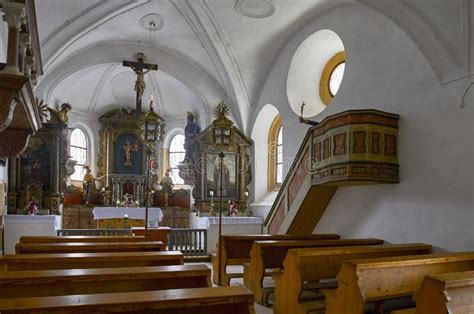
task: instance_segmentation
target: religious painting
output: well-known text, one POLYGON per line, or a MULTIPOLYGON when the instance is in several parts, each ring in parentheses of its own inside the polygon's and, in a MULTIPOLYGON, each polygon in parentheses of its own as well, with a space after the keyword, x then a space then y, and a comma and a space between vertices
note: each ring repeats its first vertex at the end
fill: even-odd
POLYGON ((136 134, 132 133, 124 133, 118 137, 115 145, 114 152, 114 174, 135 174, 139 175, 143 173, 142 168, 142 151, 141 144, 136 134))
MULTIPOLYGON (((237 198, 237 155, 233 154, 226 154, 223 160, 222 169, 222 196, 226 199, 233 199, 237 198)), ((206 189, 205 193, 209 198, 209 192, 213 190, 215 199, 219 198, 221 183, 221 163, 218 154, 208 153, 206 160, 206 189)))
POLYGON ((20 180, 21 180, 23 189, 29 184, 34 181, 35 182, 40 183, 43 191, 51 191, 51 153, 45 140, 39 137, 32 137, 30 140, 27 148, 20 158, 20 180))

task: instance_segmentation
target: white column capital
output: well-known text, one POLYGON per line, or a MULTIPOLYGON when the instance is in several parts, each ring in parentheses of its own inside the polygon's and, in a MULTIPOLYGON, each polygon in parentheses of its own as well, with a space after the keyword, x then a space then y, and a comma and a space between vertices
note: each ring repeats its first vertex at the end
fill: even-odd
POLYGON ((21 25, 25 22, 26 13, 24 4, 15 2, 7 1, 3 1, 2 7, 2 11, 4 12, 3 20, 7 22, 8 26, 9 27, 13 27, 19 29, 21 25))

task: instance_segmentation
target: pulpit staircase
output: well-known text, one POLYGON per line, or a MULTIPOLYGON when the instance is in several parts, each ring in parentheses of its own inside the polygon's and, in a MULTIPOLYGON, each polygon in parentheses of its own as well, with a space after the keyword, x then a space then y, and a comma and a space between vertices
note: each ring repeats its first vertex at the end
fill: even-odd
POLYGON ((268 234, 292 234, 296 235, 311 234, 334 196, 339 187, 383 183, 399 183, 399 170, 397 144, 399 115, 373 110, 349 110, 326 118, 319 124, 310 128, 304 138, 299 150, 264 223, 264 228, 268 234))

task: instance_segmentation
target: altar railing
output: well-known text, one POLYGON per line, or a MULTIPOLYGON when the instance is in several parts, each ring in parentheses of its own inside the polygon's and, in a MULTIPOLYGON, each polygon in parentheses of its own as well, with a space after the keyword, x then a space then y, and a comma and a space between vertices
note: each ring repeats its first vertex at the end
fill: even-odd
POLYGON ((172 229, 168 236, 168 249, 181 251, 185 256, 203 256, 207 255, 207 229, 172 229))

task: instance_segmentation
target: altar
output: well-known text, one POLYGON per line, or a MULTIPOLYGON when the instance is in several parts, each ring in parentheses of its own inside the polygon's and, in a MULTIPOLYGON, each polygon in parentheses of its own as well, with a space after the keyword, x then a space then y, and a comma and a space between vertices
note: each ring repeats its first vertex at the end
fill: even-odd
POLYGON ((3 215, 4 225, 4 254, 15 254, 15 245, 18 243, 21 236, 56 236, 56 230, 61 229, 61 216, 57 215, 3 215))
MULTIPOLYGON (((255 234, 262 234, 264 221, 263 217, 226 217, 222 217, 222 234, 234 235, 255 234)), ((208 252, 216 252, 216 247, 218 240, 219 217, 214 216, 198 217, 195 213, 191 213, 191 229, 207 229, 207 244, 208 252)))
MULTIPOLYGON (((134 208, 130 207, 94 207, 93 212, 94 220, 97 220, 97 228, 102 229, 126 229, 132 227, 140 227, 144 226, 145 214, 146 209, 143 207, 134 208)), ((149 226, 157 227, 159 222, 163 219, 163 214, 160 208, 154 207, 150 207, 148 210, 148 214, 149 226)))

